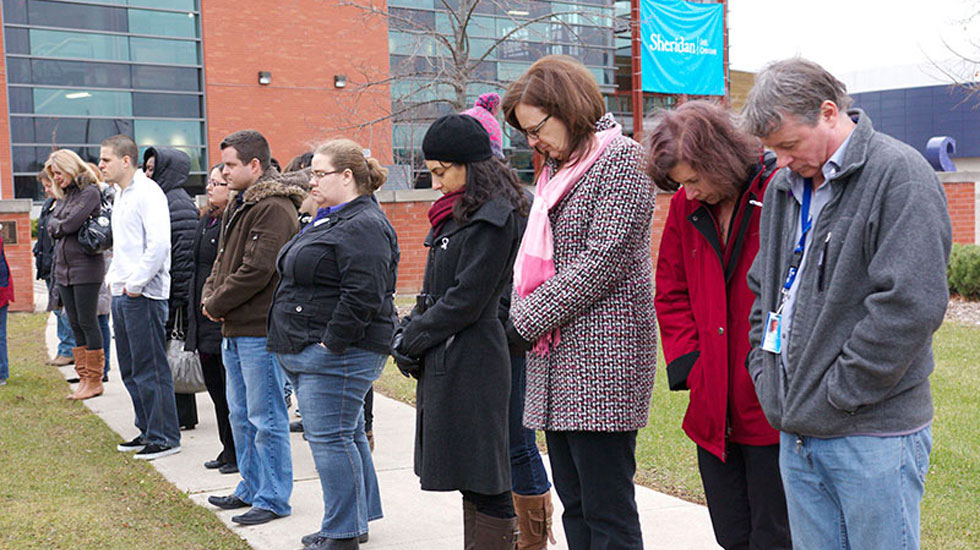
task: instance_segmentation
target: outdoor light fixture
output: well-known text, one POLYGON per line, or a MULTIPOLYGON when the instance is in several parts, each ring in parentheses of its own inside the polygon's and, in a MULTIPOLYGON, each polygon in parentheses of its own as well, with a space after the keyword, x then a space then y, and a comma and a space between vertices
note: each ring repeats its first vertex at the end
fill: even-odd
POLYGON ((529 12, 528 11, 520 10, 508 10, 506 13, 511 16, 528 16, 529 12))
POLYGON ((345 88, 347 83, 347 79, 346 75, 340 74, 334 76, 334 84, 335 88, 345 88))
POLYGON ((269 85, 271 82, 271 72, 267 71, 259 71, 258 76, 258 83, 261 85, 269 85))

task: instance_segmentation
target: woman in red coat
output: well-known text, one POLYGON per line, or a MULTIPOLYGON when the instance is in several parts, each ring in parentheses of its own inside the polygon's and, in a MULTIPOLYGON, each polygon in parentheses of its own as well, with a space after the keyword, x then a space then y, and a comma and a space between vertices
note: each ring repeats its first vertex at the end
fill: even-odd
POLYGON ((759 249, 759 220, 765 188, 775 171, 775 155, 761 156, 758 142, 736 129, 728 112, 711 102, 694 101, 654 116, 655 128, 650 135, 647 170, 655 185, 666 191, 684 190, 673 195, 660 247, 656 275, 655 303, 671 390, 690 389, 690 401, 682 429, 697 444, 699 468, 717 541, 725 549, 782 549, 791 547, 785 501, 778 468, 778 433, 766 421, 744 364, 749 350, 749 314, 754 298, 746 283, 746 274, 759 249))

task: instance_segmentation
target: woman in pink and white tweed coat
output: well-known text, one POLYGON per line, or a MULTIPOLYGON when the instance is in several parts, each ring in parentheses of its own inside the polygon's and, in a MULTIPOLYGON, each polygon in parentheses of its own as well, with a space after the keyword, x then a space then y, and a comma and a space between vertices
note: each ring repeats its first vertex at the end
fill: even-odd
POLYGON ((537 182, 537 193, 515 268, 515 289, 507 335, 513 340, 528 342, 524 425, 532 429, 545 429, 556 489, 565 507, 563 522, 570 550, 643 547, 632 485, 636 431, 647 423, 656 359, 656 325, 653 301, 650 230, 655 191, 641 167, 642 147, 624 135, 605 107, 595 79, 576 59, 550 55, 538 61, 509 88, 502 104, 508 123, 526 136, 529 144, 547 159, 537 182))

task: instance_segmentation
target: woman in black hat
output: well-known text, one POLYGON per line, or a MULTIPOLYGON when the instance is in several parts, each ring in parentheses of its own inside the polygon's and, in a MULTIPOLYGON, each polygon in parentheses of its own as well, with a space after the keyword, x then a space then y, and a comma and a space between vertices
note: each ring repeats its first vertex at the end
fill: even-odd
POLYGON ((393 338, 393 354, 402 372, 418 378, 415 468, 423 490, 440 491, 459 490, 463 496, 464 524, 464 547, 485 550, 514 548, 517 522, 512 503, 507 429, 510 382, 509 353, 504 328, 497 315, 501 293, 508 284, 519 243, 518 215, 528 207, 514 173, 492 154, 489 136, 477 120, 465 115, 448 115, 437 120, 425 135, 422 146, 433 187, 444 194, 429 210, 431 229, 424 243, 429 249, 422 291, 410 316, 403 319, 393 338))

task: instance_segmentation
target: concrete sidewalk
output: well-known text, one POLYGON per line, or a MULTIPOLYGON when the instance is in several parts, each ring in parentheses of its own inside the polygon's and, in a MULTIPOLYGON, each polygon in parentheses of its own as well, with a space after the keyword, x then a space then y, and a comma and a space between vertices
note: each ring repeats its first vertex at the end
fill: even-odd
MULTIPOLYGON (((457 550, 462 548, 462 517, 459 494, 423 492, 412 470, 414 430, 414 408, 376 394, 374 430, 377 445, 374 457, 381 490, 385 517, 370 524, 370 541, 364 547, 375 549, 457 550)), ((240 478, 237 474, 225 475, 204 468, 202 463, 215 457, 220 450, 213 407, 206 392, 197 395, 199 422, 196 429, 182 432, 182 453, 150 462, 160 473, 200 505, 212 511, 254 548, 264 550, 289 550, 301 548, 299 537, 318 530, 322 514, 321 490, 309 447, 299 434, 291 434, 294 477, 294 488, 291 500, 293 515, 260 526, 240 527, 229 519, 243 510, 223 511, 206 504, 207 496, 231 494, 240 478)), ((638 486, 636 496, 641 518, 645 545, 647 549, 696 550, 719 548, 714 541, 709 516, 705 507, 693 504, 638 486)), ((110 377, 103 396, 85 401, 86 405, 119 434, 121 442, 137 435, 133 422, 132 404, 118 374, 118 367, 113 353, 110 377)), ((555 535, 559 543, 549 548, 567 550, 560 521, 561 504, 555 495, 555 535)), ((54 315, 48 321, 46 339, 51 356, 55 353, 57 341, 54 315)), ((66 378, 75 375, 72 366, 61 369, 66 378)))

